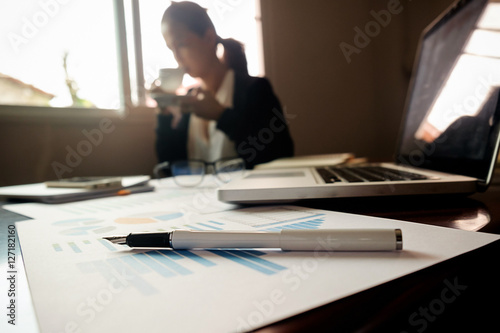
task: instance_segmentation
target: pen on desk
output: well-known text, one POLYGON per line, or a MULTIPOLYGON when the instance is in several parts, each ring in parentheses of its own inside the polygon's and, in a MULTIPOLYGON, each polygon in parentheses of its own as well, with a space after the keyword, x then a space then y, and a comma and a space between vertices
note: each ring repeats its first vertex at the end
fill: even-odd
POLYGON ((155 187, 151 186, 141 186, 139 187, 135 187, 118 190, 116 193, 116 195, 120 196, 124 196, 132 194, 146 192, 153 191, 155 187))
POLYGON ((167 248, 179 250, 183 249, 230 248, 277 248, 287 251, 387 251, 402 250, 402 231, 398 229, 333 229, 297 230, 285 229, 278 232, 242 231, 206 231, 174 230, 169 232, 153 233, 132 233, 128 235, 103 237, 114 244, 127 245, 132 248, 167 248))

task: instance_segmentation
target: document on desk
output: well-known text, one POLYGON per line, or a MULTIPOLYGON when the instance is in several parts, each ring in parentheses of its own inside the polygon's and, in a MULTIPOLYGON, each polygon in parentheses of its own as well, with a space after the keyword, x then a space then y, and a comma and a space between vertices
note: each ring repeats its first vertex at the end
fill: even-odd
POLYGON ((17 227, 34 305, 42 332, 166 332, 230 332, 251 330, 331 302, 389 281, 483 246, 500 238, 500 236, 371 217, 291 206, 266 206, 231 210, 208 214, 184 214, 168 210, 147 214, 117 214, 110 216, 91 215, 69 218, 54 218, 17 222, 17 227), (400 228, 403 233, 403 251, 383 252, 286 252, 268 249, 230 250, 134 250, 102 240, 103 236, 133 232, 171 230, 185 228, 196 230, 247 230, 276 231, 287 228, 297 229, 348 228, 400 228))
POLYGON ((153 189, 147 184, 151 177, 143 175, 141 176, 127 176, 121 178, 122 186, 118 188, 105 188, 95 189, 75 188, 49 187, 44 183, 39 183, 0 187, 0 196, 13 199, 31 200, 54 204, 58 203, 92 199, 96 198, 116 195, 119 190, 125 190, 125 189, 144 192, 153 189))
POLYGON ((169 209, 186 214, 195 213, 211 213, 234 209, 237 205, 224 203, 217 200, 216 189, 217 188, 213 178, 208 177, 201 187, 190 188, 181 188, 174 184, 173 180, 169 179, 160 181, 156 180, 151 180, 149 184, 155 187, 155 192, 143 193, 137 193, 132 195, 111 197, 82 201, 52 205, 34 202, 4 205, 3 208, 10 211, 35 219, 48 216, 62 218, 79 217, 83 215, 98 214, 101 216, 113 216, 117 213, 123 214, 128 213, 132 215, 143 212, 151 212, 160 210, 165 211, 169 209))

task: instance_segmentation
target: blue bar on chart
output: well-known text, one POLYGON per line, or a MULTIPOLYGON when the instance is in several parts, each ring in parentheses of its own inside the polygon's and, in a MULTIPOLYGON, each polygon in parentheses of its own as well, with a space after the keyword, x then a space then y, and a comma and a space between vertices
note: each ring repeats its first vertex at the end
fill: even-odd
POLYGON ((318 218, 326 215, 323 213, 320 214, 318 214, 292 219, 274 222, 260 225, 257 227, 259 228, 276 225, 279 224, 283 224, 292 222, 296 222, 304 220, 307 220, 305 219, 312 221, 319 220, 323 220, 318 218))
POLYGON ((286 267, 273 263, 269 261, 253 255, 247 252, 238 250, 208 250, 212 253, 232 261, 245 267, 249 268, 253 270, 267 275, 271 275, 275 274, 279 271, 287 269, 286 267))
POLYGON ((177 263, 168 257, 169 256, 164 255, 159 251, 151 251, 146 254, 151 257, 157 261, 168 269, 178 274, 183 275, 187 275, 192 274, 194 273, 190 270, 177 263))
POLYGON ((175 276, 176 274, 162 265, 151 257, 147 253, 143 253, 133 254, 134 258, 138 260, 142 263, 146 265, 154 271, 164 277, 167 278, 175 276))
POLYGON ((207 223, 198 223, 198 225, 202 225, 201 226, 206 228, 208 229, 219 230, 223 230, 222 228, 214 226, 215 225, 210 225, 207 223))
POLYGON ((222 225, 226 225, 224 223, 211 220, 207 222, 211 223, 222 226, 222 225))
POLYGON ((255 250, 241 250, 239 251, 243 252, 256 256, 262 256, 266 254, 266 253, 261 251, 255 250))
POLYGON ((127 279, 121 283, 124 284, 131 283, 135 288, 143 294, 146 295, 154 294, 158 292, 156 288, 155 288, 141 277, 128 265, 123 261, 118 258, 112 258, 105 261, 112 266, 116 273, 121 274, 122 278, 127 279))
POLYGON ((99 273, 106 281, 115 281, 114 288, 125 288, 131 285, 144 295, 149 295, 157 293, 159 291, 151 285, 138 274, 130 268, 130 266, 123 262, 118 257, 105 260, 101 260, 79 263, 76 265, 83 274, 99 273))
POLYGON ((193 252, 186 250, 182 250, 178 251, 174 251, 177 253, 181 256, 185 257, 202 265, 206 267, 211 267, 216 265, 215 263, 207 259, 193 253, 193 252))
POLYGON ((201 229, 201 228, 190 225, 186 225, 188 224, 184 225, 185 227, 191 230, 195 230, 200 231, 205 229, 201 229))
POLYGON ((288 268, 263 258, 267 253, 255 250, 238 250, 218 250, 200 251, 199 255, 195 251, 181 250, 177 251, 171 250, 152 250, 140 253, 134 253, 107 259, 80 263, 76 264, 83 274, 98 273, 108 281, 112 279, 124 279, 142 294, 146 295, 155 294, 159 291, 147 281, 146 277, 157 275, 164 278, 171 278, 195 274, 204 269, 209 269, 218 265, 217 259, 224 258, 237 265, 265 275, 273 275, 288 268))
POLYGON ((262 230, 269 231, 280 231, 284 229, 294 229, 298 230, 309 229, 319 229, 320 226, 324 223, 324 219, 318 218, 319 219, 314 219, 312 220, 299 222, 285 225, 275 226, 271 228, 267 228, 262 230))
POLYGON ((68 249, 68 247, 75 253, 82 253, 88 249, 92 248, 92 245, 97 243, 103 246, 108 250, 114 252, 118 250, 111 244, 107 241, 103 239, 97 238, 96 242, 86 239, 78 242, 68 242, 63 244, 57 243, 52 244, 53 250, 57 252, 62 252, 68 249), (80 248, 79 244, 84 246, 81 247, 80 248))
POLYGON ((189 228, 188 229, 200 231, 205 230, 224 230, 221 226, 225 225, 223 223, 211 220, 210 221, 202 222, 195 223, 194 225, 189 225, 187 224, 183 226, 187 228, 189 228))
POLYGON ((261 258, 258 256, 256 256, 251 253, 243 251, 235 250, 229 250, 226 252, 233 254, 233 255, 238 256, 253 262, 260 265, 271 269, 275 271, 279 271, 284 270, 287 268, 283 266, 269 261, 261 258))
POLYGON ((68 244, 72 250, 76 253, 80 253, 82 252, 80 248, 73 242, 68 242, 68 244))
POLYGON ((149 267, 142 263, 133 256, 129 255, 128 256, 124 256, 120 257, 120 261, 121 260, 130 267, 138 273, 141 274, 148 273, 152 271, 149 267))
POLYGON ((179 260, 183 258, 182 256, 175 251, 171 250, 156 250, 160 253, 174 260, 179 260))

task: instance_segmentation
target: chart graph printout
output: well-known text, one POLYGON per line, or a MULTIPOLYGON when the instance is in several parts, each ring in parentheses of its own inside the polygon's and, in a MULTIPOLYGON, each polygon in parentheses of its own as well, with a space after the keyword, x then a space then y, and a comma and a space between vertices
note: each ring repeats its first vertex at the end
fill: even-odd
POLYGON ((267 206, 224 211, 207 214, 191 214, 168 207, 163 210, 149 207, 136 211, 124 210, 123 214, 115 213, 75 217, 65 216, 16 223, 32 297, 41 332, 99 332, 132 331, 165 332, 165 328, 173 332, 230 332, 247 331, 305 311, 388 281, 482 246, 499 238, 494 235, 441 228, 405 222, 289 206, 267 206), (133 232, 164 231, 179 229, 204 230, 247 230, 278 231, 284 229, 319 229, 324 228, 402 228, 405 250, 401 252, 350 253, 318 252, 286 252, 273 249, 177 250, 148 249, 140 251, 102 241, 103 236, 133 232))

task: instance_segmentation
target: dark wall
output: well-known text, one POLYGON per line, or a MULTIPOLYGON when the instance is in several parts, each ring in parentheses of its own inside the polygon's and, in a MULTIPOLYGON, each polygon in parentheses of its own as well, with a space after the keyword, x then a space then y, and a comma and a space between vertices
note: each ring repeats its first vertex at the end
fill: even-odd
POLYGON ((300 155, 320 153, 353 152, 357 155, 389 160, 393 153, 403 110, 415 52, 420 32, 453 1, 447 0, 432 1, 356 0, 331 1, 327 0, 302 1, 298 0, 262 1, 262 17, 264 36, 265 69, 290 116, 289 121, 296 144, 296 154, 300 155))

